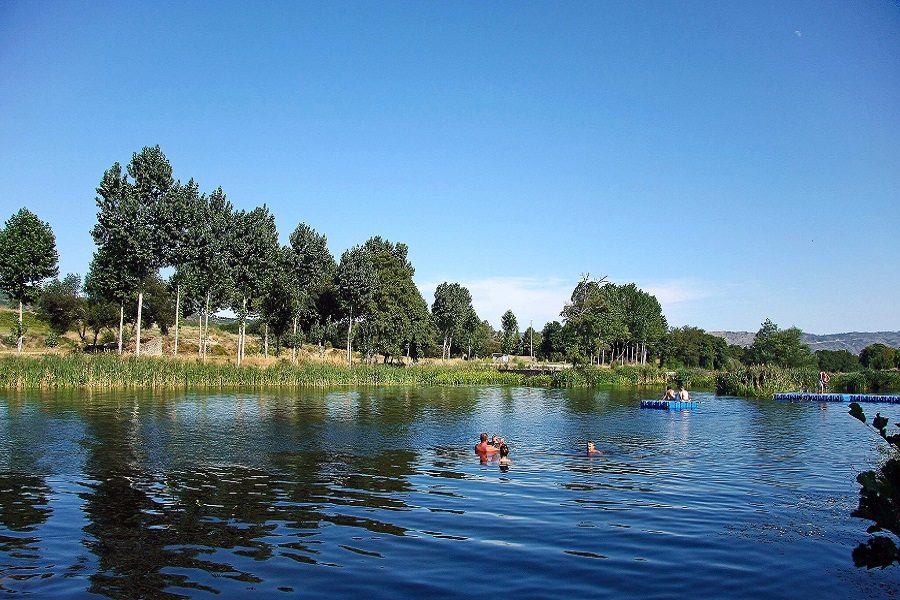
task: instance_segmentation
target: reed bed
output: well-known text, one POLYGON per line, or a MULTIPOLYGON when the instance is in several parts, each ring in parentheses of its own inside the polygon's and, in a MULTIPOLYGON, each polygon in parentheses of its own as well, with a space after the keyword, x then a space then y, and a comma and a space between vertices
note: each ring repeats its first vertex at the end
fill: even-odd
POLYGON ((719 372, 716 377, 716 390, 718 394, 757 397, 765 397, 780 392, 807 390, 815 390, 818 379, 818 370, 811 368, 786 368, 764 365, 757 365, 719 372))
POLYGON ((433 365, 402 368, 388 365, 362 365, 349 367, 325 363, 278 364, 269 366, 249 366, 237 367, 231 364, 203 364, 198 362, 146 357, 138 359, 132 357, 73 355, 59 356, 45 355, 39 358, 9 356, 0 358, 0 389, 42 389, 97 388, 102 389, 135 388, 171 389, 244 387, 253 388, 412 385, 426 386, 493 385, 521 385, 546 384, 546 378, 536 378, 486 367, 433 365))
MULTIPOLYGON (((489 363, 469 363, 458 365, 433 364, 401 367, 380 364, 349 367, 317 362, 294 364, 283 362, 268 366, 235 366, 231 364, 212 363, 204 364, 195 361, 145 357, 139 359, 109 355, 98 356, 72 354, 35 357, 8 356, 0 358, 0 389, 65 389, 82 388, 105 389, 136 388, 165 389, 199 389, 241 387, 252 388, 270 388, 360 386, 466 386, 489 385, 541 387, 585 387, 663 385, 672 381, 671 374, 651 366, 626 366, 613 369, 603 368, 569 369, 552 374, 527 374, 498 369, 489 363)), ((678 380, 697 384, 698 373, 686 371, 678 373, 678 380)))

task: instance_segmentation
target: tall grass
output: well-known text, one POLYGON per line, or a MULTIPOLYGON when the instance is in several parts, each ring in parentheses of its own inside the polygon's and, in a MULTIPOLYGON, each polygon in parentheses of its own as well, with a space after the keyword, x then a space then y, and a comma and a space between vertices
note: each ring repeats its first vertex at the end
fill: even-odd
POLYGON ((894 370, 873 370, 868 369, 857 372, 838 374, 831 377, 830 387, 837 392, 855 393, 900 391, 900 371, 894 370))
POLYGON ((251 366, 236 367, 232 364, 202 364, 194 361, 147 357, 140 358, 97 355, 70 354, 35 357, 0 356, 0 388, 13 389, 37 388, 42 389, 91 388, 107 389, 130 388, 150 388, 167 389, 249 387, 254 388, 406 385, 411 386, 449 386, 492 385, 546 387, 582 387, 664 385, 677 380, 696 387, 711 387, 711 376, 697 371, 684 370, 674 376, 652 366, 626 366, 613 369, 601 368, 569 369, 549 375, 528 375, 512 371, 498 370, 491 364, 469 363, 462 365, 425 365, 402 368, 386 365, 361 365, 350 368, 341 365, 313 362, 294 365, 284 362, 265 367, 251 366))
POLYGON ((744 367, 718 373, 716 379, 716 390, 718 394, 729 395, 765 397, 778 392, 797 391, 804 389, 815 390, 818 379, 818 371, 812 368, 796 369, 762 365, 744 367))

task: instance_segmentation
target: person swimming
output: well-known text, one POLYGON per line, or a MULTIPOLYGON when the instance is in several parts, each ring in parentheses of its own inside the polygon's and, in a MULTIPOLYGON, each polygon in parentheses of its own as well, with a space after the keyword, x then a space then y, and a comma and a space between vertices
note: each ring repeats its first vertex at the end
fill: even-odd
POLYGON ((586 452, 588 456, 597 455, 595 454, 600 454, 600 451, 596 449, 595 445, 593 441, 588 441, 586 445, 586 452))
POLYGON ((502 466, 510 464, 509 453, 509 448, 507 444, 504 443, 499 446, 499 452, 500 456, 499 463, 502 466))
POLYGON ((663 400, 674 400, 676 399, 676 395, 674 390, 671 386, 667 386, 666 390, 662 399, 663 400))

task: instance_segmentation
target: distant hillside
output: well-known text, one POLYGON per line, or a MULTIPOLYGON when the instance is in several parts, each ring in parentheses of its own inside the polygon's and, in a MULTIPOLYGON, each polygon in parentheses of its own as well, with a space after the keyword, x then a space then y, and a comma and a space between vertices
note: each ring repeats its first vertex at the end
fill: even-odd
MULTIPOLYGON (((803 333, 803 339, 810 347, 812 351, 821 350, 846 350, 854 354, 859 354, 863 348, 871 344, 880 343, 896 348, 900 347, 900 330, 891 332, 852 332, 820 335, 803 333)), ((727 343, 746 347, 752 344, 755 337, 755 332, 709 331, 710 334, 726 339, 727 343)))

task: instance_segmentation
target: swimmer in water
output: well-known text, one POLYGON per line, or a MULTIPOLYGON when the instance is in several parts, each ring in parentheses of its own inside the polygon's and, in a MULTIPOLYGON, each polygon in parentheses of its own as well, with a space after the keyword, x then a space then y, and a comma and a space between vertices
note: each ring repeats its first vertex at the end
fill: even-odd
POLYGON ((504 442, 499 448, 499 452, 500 456, 499 463, 502 466, 510 464, 509 453, 509 447, 504 442))
POLYGON ((586 452, 588 456, 590 456, 600 454, 600 451, 596 449, 595 445, 593 441, 588 441, 586 445, 586 452))

